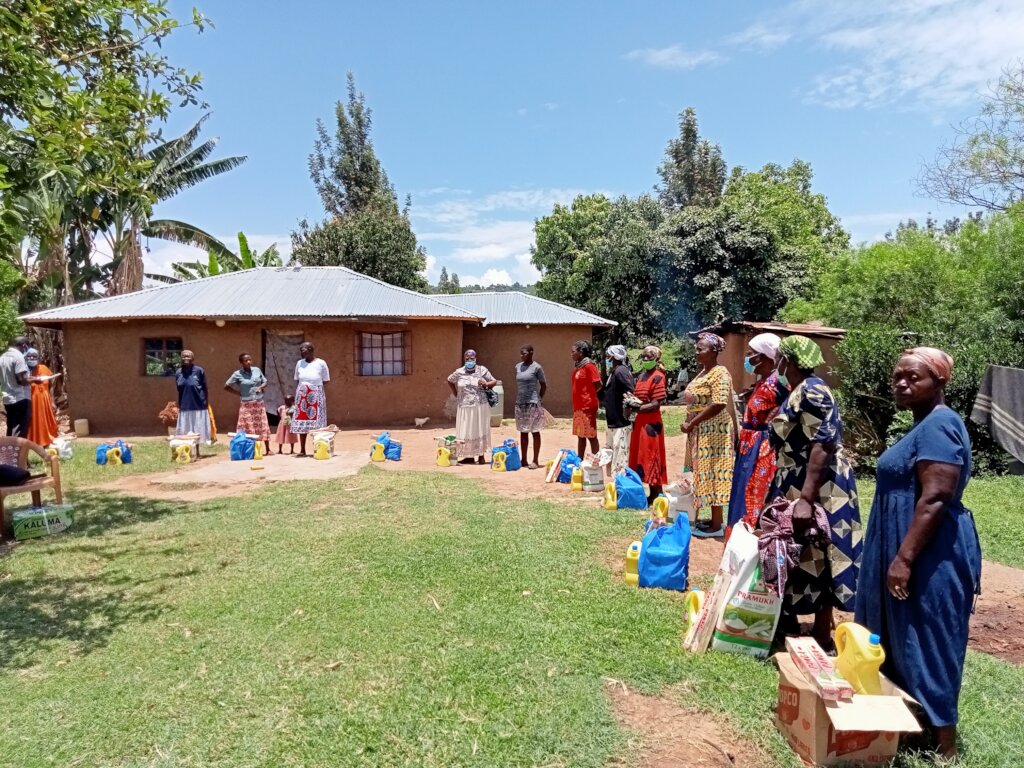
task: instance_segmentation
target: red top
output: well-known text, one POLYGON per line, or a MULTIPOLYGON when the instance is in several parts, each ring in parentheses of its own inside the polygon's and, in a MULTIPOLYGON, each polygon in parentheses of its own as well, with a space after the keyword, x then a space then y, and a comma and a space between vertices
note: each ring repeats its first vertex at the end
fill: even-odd
POLYGON ((572 376, 572 402, 574 410, 597 411, 599 407, 599 401, 595 385, 600 385, 601 379, 598 368, 592 361, 581 367, 574 369, 572 376))

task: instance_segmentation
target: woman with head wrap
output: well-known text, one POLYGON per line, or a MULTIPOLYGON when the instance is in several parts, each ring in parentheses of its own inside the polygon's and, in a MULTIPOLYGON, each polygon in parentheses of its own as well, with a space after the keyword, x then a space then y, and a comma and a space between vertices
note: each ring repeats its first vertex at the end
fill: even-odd
POLYGON ((603 394, 607 425, 605 448, 612 452, 612 458, 607 470, 609 475, 614 476, 628 466, 632 425, 624 413, 623 396, 634 391, 635 381, 629 367, 626 349, 621 345, 613 345, 606 349, 606 359, 611 367, 603 394))
POLYGON ((688 455, 693 458, 694 488, 699 508, 711 506, 712 518, 707 527, 696 527, 693 534, 699 538, 722 538, 725 534, 723 521, 724 509, 729 505, 734 465, 734 416, 732 379, 727 369, 718 363, 719 354, 725 349, 725 341, 714 333, 703 333, 698 336, 696 344, 696 357, 701 369, 685 388, 684 399, 687 404, 687 419, 680 429, 689 436, 688 455))
POLYGON ((661 351, 657 346, 649 345, 643 349, 638 364, 640 372, 635 382, 634 396, 642 404, 637 408, 630 441, 629 456, 629 465, 649 487, 648 504, 653 504, 654 499, 660 495, 668 474, 663 420, 660 409, 667 399, 667 384, 665 372, 660 365, 661 351))
POLYGON ((59 434, 51 395, 52 371, 44 364, 40 362, 39 351, 30 347, 25 354, 25 361, 29 369, 29 380, 31 384, 31 417, 27 436, 29 440, 43 447, 48 447, 59 434))
POLYGON ((769 436, 778 453, 776 474, 769 492, 769 501, 779 498, 794 501, 793 518, 797 540, 805 539, 799 564, 788 576, 780 631, 786 634, 798 634, 798 615, 815 614, 814 636, 824 648, 831 648, 833 607, 849 612, 853 609, 862 545, 861 527, 854 476, 842 446, 842 426, 836 401, 830 389, 814 370, 825 363, 819 347, 809 338, 796 335, 784 338, 779 347, 778 382, 791 392, 772 422, 769 436), (824 507, 830 529, 831 544, 808 543, 803 533, 812 525, 814 504, 824 507))
POLYGON ((203 368, 195 363, 194 353, 190 350, 183 350, 181 354, 181 364, 175 373, 178 396, 178 416, 176 426, 176 435, 197 434, 202 443, 209 444, 213 441, 214 431, 211 426, 207 379, 203 368))
POLYGON ((485 366, 478 365, 476 352, 471 349, 464 352, 464 365, 453 372, 447 380, 452 393, 457 398, 456 437, 460 454, 460 463, 472 463, 473 457, 477 457, 477 464, 486 464, 485 456, 491 451, 490 407, 484 390, 491 389, 498 383, 485 366))
POLYGON ((955 758, 958 700, 968 639, 968 622, 980 584, 981 552, 973 517, 963 505, 962 496, 971 474, 971 444, 962 418, 944 403, 944 390, 952 375, 953 359, 944 351, 922 347, 907 350, 897 363, 892 379, 892 389, 897 407, 911 410, 915 421, 910 431, 878 459, 877 486, 865 540, 856 601, 855 620, 879 635, 886 654, 885 673, 921 704, 934 730, 939 753, 945 758, 955 758))
POLYGON ((306 457, 307 435, 322 430, 327 426, 327 410, 324 384, 330 381, 330 371, 327 362, 316 356, 314 344, 307 341, 300 345, 299 350, 301 358, 297 361, 294 373, 294 379, 297 383, 295 398, 294 415, 289 424, 290 432, 299 436, 300 451, 295 457, 306 457))
POLYGON ((571 381, 571 392, 573 407, 573 433, 578 439, 578 454, 581 459, 585 456, 588 440, 593 453, 597 453, 600 447, 597 435, 597 415, 600 403, 602 384, 600 373, 595 363, 590 359, 591 347, 587 341, 581 340, 574 343, 571 349, 571 355, 574 365, 571 381))
POLYGON ((761 510, 764 506, 768 490, 776 471, 776 453, 768 438, 768 429, 781 404, 788 393, 779 386, 775 369, 781 338, 771 333, 763 333, 753 337, 749 342, 743 365, 747 373, 755 376, 755 383, 746 400, 743 419, 740 426, 729 506, 727 532, 742 519, 752 527, 756 527, 761 510))

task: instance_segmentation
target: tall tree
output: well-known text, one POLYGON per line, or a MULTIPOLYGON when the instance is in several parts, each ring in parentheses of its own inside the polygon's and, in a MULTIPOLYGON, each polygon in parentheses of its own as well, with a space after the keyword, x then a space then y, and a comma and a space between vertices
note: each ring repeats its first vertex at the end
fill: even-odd
POLYGON ((721 197, 726 178, 726 165, 719 146, 699 137, 696 113, 691 106, 679 114, 679 136, 668 142, 664 159, 657 171, 662 181, 657 189, 661 203, 666 209, 676 210, 693 205, 714 206, 721 197))
POLYGON ((451 293, 451 282, 446 267, 442 266, 437 288, 438 293, 444 294, 451 293))
POLYGON ((311 266, 341 265, 404 288, 426 292, 429 287, 424 274, 426 263, 426 252, 418 245, 409 220, 409 201, 400 209, 397 196, 376 156, 371 139, 372 111, 366 106, 364 94, 357 92, 353 75, 348 73, 348 102, 337 102, 335 110, 336 126, 333 138, 322 121, 317 121, 317 138, 309 162, 310 175, 329 217, 319 225, 303 220, 292 234, 292 259, 298 263, 311 266))
POLYGON ((457 273, 452 273, 450 280, 450 292, 454 294, 461 294, 461 289, 459 277, 457 273))
POLYGON ((272 244, 261 252, 254 251, 249 247, 248 240, 242 231, 237 234, 239 248, 237 254, 233 252, 223 242, 204 232, 201 237, 191 244, 207 248, 207 261, 177 262, 171 264, 172 275, 156 274, 149 273, 145 276, 158 282, 173 283, 203 278, 223 273, 263 267, 281 267, 283 263, 276 244, 272 244))
POLYGON ((953 141, 939 149, 934 160, 924 166, 918 181, 920 191, 931 198, 944 202, 979 207, 989 210, 1004 210, 1017 201, 1024 199, 1024 62, 1018 62, 1006 70, 991 91, 983 100, 980 114, 956 126, 953 141))

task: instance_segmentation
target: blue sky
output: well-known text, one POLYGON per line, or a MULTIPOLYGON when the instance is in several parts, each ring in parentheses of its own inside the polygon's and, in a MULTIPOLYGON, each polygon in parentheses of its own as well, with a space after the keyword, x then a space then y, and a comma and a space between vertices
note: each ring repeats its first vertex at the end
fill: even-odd
MULTIPOLYGON (((443 264, 465 282, 534 281, 529 259, 533 220, 582 192, 634 195, 652 190, 666 142, 677 133, 677 115, 686 105, 696 107, 702 135, 721 144, 726 163, 751 169, 800 157, 814 166, 816 187, 858 241, 878 239, 904 218, 959 213, 916 195, 914 180, 921 166, 952 133, 949 126, 976 112, 980 94, 1020 52, 1019 33, 1024 27, 1024 3, 1007 0, 731 0, 727 3, 667 2, 372 2, 196 0, 216 26, 201 35, 182 30, 165 46, 176 64, 202 72, 211 113, 207 134, 220 137, 219 153, 248 155, 244 166, 158 206, 156 216, 185 219, 229 240, 241 229, 260 247, 275 241, 286 254, 297 220, 323 216, 306 168, 317 117, 331 122, 334 103, 345 96, 345 73, 351 69, 373 112, 375 148, 400 196, 413 195, 413 228, 430 255, 428 275, 434 281, 443 264)), ((150 268, 163 272, 172 260, 202 258, 200 251, 150 240, 150 268)), ((185 109, 173 116, 166 131, 177 134, 199 115, 185 109)), ((178 18, 188 18, 192 5, 171 0, 178 18)))

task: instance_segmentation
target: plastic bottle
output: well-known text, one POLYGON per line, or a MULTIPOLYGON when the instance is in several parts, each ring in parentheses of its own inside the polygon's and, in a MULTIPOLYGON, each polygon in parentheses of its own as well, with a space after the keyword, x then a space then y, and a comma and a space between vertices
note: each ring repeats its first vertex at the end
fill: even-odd
POLYGON ((506 461, 507 459, 507 454, 502 451, 493 454, 492 457, 491 467, 492 471, 501 472, 507 471, 506 461))
POLYGON ((436 463, 438 467, 451 467, 451 452, 449 449, 442 447, 437 447, 437 454, 436 463))
POLYGON ((603 502, 603 507, 608 510, 617 510, 617 491, 614 483, 610 482, 605 485, 604 497, 603 502))
POLYGON ((857 694, 882 695, 879 669, 885 659, 885 654, 880 644, 880 637, 859 624, 852 622, 845 622, 838 625, 835 632, 835 642, 837 653, 836 668, 853 687, 857 694))
POLYGON ((627 584, 638 585, 638 563, 641 546, 641 541, 634 541, 628 547, 626 553, 624 579, 627 584))
POLYGON ((120 448, 114 447, 108 450, 106 455, 107 457, 107 463, 110 465, 118 465, 122 464, 121 458, 122 454, 120 448))
POLYGON ((578 466, 572 470, 570 487, 572 491, 583 491, 583 474, 582 467, 578 466))
POLYGON ((704 596, 702 590, 698 589, 692 589, 686 595, 684 602, 684 609, 686 622, 684 631, 688 631, 690 627, 694 626, 699 616, 703 603, 704 596))
POLYGON ((654 500, 653 509, 654 516, 667 523, 669 516, 669 499, 664 495, 660 495, 654 500))
MULTIPOLYGON (((322 441, 317 441, 314 450, 314 458, 317 460, 326 460, 330 458, 330 451, 327 443, 322 441)), ((375 462, 379 459, 373 458, 375 462)), ((376 442, 375 446, 380 444, 376 442)))

